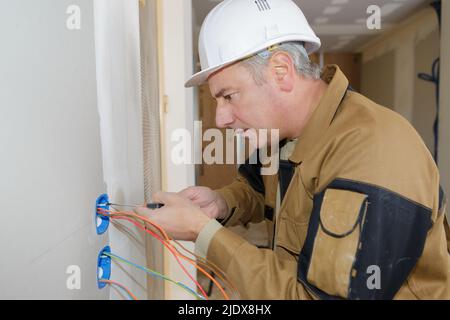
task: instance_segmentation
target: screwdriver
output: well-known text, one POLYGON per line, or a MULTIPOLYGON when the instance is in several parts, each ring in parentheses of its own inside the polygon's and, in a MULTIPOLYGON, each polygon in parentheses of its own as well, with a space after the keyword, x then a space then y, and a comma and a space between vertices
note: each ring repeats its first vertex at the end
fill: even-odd
MULTIPOLYGON (((147 208, 152 209, 158 209, 164 206, 164 204, 158 203, 147 203, 146 206, 147 208)), ((119 204, 109 203, 106 205, 110 205, 122 207, 140 207, 143 205, 129 205, 119 204)))

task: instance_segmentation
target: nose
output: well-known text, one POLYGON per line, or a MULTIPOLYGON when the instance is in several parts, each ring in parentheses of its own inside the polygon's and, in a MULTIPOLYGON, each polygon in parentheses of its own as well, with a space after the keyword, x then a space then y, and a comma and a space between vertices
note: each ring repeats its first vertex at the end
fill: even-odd
POLYGON ((219 128, 226 128, 230 126, 234 121, 233 115, 232 112, 231 107, 221 102, 217 102, 216 113, 216 126, 219 128))

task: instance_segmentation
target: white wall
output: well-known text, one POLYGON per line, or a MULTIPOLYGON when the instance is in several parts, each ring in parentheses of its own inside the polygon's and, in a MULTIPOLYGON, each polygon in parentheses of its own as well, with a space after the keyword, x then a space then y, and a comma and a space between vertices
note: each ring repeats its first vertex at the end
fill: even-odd
MULTIPOLYGON (((113 299, 124 298, 121 291, 107 287, 101 290, 97 288, 97 253, 108 243, 113 252, 137 263, 145 265, 145 236, 125 222, 123 226, 111 224, 107 233, 99 236, 95 232, 94 203, 99 194, 108 193, 112 201, 118 203, 143 203, 143 155, 140 80, 139 16, 138 1, 122 0, 25 0, 9 2, 1 0, 0 5, 0 140, 0 194, 2 206, 0 230, 0 298, 51 299, 113 299), (68 5, 78 5, 80 9, 81 29, 71 31, 66 26, 68 5), (70 275, 65 272, 70 265, 80 266, 81 275, 81 289, 68 290, 66 283, 70 275)), ((140 299, 147 298, 146 273, 122 264, 113 264, 111 279, 126 285, 140 299)))
POLYGON ((106 244, 107 238, 97 236, 94 225, 94 203, 97 196, 106 191, 103 179, 99 122, 96 95, 93 9, 91 0, 36 0, 2 1, 0 3, 0 167, 0 202, 2 207, 0 229, 0 299, 103 299, 108 297, 110 289, 98 290, 96 279, 96 261, 99 250, 106 244), (81 29, 72 31, 66 29, 66 8, 73 3, 81 8, 81 29), (69 265, 79 265, 81 273, 81 290, 69 290, 65 284, 69 276, 66 272, 69 265))
MULTIPOLYGON (((139 5, 137 0, 94 0, 98 97, 98 105, 100 113, 104 179, 107 185, 107 192, 112 202, 122 204, 139 204, 144 203, 144 178, 141 101, 139 19, 139 5)), ((120 220, 119 225, 111 225, 109 232, 110 244, 112 252, 140 265, 146 266, 145 234, 128 222, 120 220)), ((146 280, 145 272, 122 263, 113 263, 111 279, 126 285, 139 299, 147 299, 146 280)), ((121 298, 116 290, 111 290, 111 299, 121 298)))
MULTIPOLYGON (((0 5, 0 36, 2 40, 0 54, 0 177, 0 190, 2 207, 0 233, 0 298, 57 299, 119 299, 118 290, 97 289, 96 262, 98 251, 108 243, 114 252, 138 263, 145 264, 145 243, 143 235, 134 229, 111 225, 107 234, 99 236, 95 233, 94 212, 94 201, 99 194, 107 192, 114 202, 141 203, 143 199, 142 146, 138 1, 124 0, 25 0, 9 2, 1 0, 0 5), (66 27, 67 7, 74 4, 81 7, 81 30, 69 31, 66 27), (65 283, 70 275, 65 271, 70 264, 81 267, 81 290, 68 290, 65 283)), ((193 129, 193 100, 192 89, 184 90, 184 82, 192 73, 192 59, 191 2, 184 0, 165 0, 160 2, 163 14, 164 94, 168 96, 168 109, 162 120, 165 165, 164 178, 166 191, 177 191, 194 183, 194 165, 176 166, 170 161, 171 133, 177 128, 193 129)), ((111 278, 124 284, 141 299, 146 298, 146 277, 143 272, 126 266, 114 264, 111 278)), ((173 278, 191 284, 172 259, 167 259, 165 272, 173 278)), ((191 299, 186 293, 167 285, 166 299, 191 299)))

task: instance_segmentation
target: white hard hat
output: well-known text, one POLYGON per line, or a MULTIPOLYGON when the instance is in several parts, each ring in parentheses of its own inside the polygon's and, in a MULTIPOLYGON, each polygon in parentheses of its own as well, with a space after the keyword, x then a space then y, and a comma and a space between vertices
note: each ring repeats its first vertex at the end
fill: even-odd
POLYGON ((199 52, 202 71, 194 75, 186 82, 185 87, 190 87, 205 83, 211 74, 231 64, 254 54, 271 46, 289 41, 303 41, 308 54, 316 51, 320 48, 321 42, 309 25, 304 15, 298 6, 291 0, 225 0, 214 8, 208 15, 202 25, 199 38, 199 52))

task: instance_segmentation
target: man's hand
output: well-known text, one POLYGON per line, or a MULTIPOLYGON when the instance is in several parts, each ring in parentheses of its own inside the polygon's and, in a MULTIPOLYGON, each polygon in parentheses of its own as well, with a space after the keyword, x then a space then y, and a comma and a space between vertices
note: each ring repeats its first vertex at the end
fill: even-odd
POLYGON ((227 204, 224 198, 218 193, 206 187, 201 187, 193 186, 185 189, 179 192, 178 195, 190 200, 195 204, 199 206, 204 213, 209 217, 213 219, 224 219, 228 214, 229 209, 227 204))
POLYGON ((154 210, 143 207, 139 207, 135 209, 136 213, 146 217, 160 226, 172 237, 177 240, 195 241, 202 228, 211 220, 200 208, 200 207, 189 200, 177 194, 173 193, 158 192, 153 195, 153 201, 159 203, 163 203, 164 207, 154 210))

